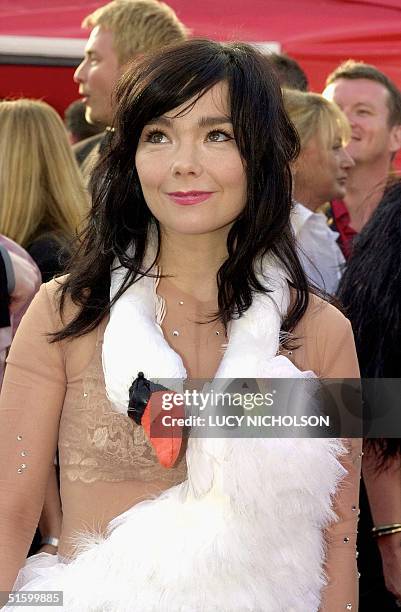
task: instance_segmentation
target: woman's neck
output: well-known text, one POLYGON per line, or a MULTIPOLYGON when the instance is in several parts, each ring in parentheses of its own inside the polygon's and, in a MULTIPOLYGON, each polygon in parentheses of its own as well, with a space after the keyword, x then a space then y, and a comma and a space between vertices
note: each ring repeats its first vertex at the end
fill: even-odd
POLYGON ((171 281, 182 291, 189 294, 198 299, 205 301, 217 299, 217 272, 227 257, 226 236, 223 240, 221 232, 215 232, 205 235, 184 235, 161 230, 161 251, 159 259, 159 265, 163 275, 171 277, 171 281))

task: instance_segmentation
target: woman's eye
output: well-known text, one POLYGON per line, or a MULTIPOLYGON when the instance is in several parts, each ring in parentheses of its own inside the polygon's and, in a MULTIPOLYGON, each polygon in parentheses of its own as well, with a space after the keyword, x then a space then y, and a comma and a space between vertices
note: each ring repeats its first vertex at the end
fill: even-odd
POLYGON ((212 142, 221 142, 225 141, 232 140, 233 137, 227 133, 223 131, 219 130, 214 130, 207 135, 207 140, 211 141, 212 142))
POLYGON ((159 131, 155 131, 150 133, 146 135, 146 141, 149 142, 156 144, 160 144, 166 142, 167 142, 167 138, 165 134, 159 131))

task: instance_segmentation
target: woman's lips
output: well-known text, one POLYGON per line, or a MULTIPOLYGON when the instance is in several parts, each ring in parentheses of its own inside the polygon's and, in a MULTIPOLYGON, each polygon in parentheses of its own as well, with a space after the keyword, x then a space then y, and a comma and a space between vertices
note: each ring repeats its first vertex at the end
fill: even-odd
POLYGON ((198 191, 189 191, 187 192, 171 192, 167 194, 175 203, 183 206, 192 205, 198 204, 205 201, 211 197, 214 192, 198 191))

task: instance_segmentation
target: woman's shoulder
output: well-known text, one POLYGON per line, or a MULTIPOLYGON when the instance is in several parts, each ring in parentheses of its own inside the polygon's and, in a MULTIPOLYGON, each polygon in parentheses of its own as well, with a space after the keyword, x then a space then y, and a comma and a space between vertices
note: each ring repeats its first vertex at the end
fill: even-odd
MULTIPOLYGON (((61 290, 69 275, 64 275, 41 285, 40 289, 26 314, 25 329, 35 336, 42 335, 48 336, 58 332, 78 315, 80 307, 74 303, 68 291, 65 294, 63 308, 60 308, 61 290)), ((81 336, 54 343, 62 351, 68 377, 74 377, 84 370, 92 359, 102 328, 102 322, 97 328, 81 336)))
POLYGON ((304 335, 316 334, 317 330, 324 336, 334 335, 339 332, 341 333, 350 328, 351 326, 350 322, 338 307, 315 294, 309 294, 309 301, 308 306, 304 315, 295 328, 294 333, 297 336, 300 331, 304 335))
POLYGON ((306 312, 293 331, 294 343, 296 347, 291 353, 297 366, 304 370, 313 370, 319 377, 336 378, 353 378, 359 376, 359 371, 351 323, 337 307, 316 295, 310 294, 309 302, 306 312))
POLYGON ((40 292, 42 296, 39 307, 45 307, 45 303, 52 312, 54 321, 57 327, 62 327, 73 319, 79 313, 79 306, 73 302, 69 293, 65 293, 62 310, 60 309, 61 301, 61 294, 63 286, 68 279, 68 275, 62 275, 64 276, 57 277, 41 285, 40 292))

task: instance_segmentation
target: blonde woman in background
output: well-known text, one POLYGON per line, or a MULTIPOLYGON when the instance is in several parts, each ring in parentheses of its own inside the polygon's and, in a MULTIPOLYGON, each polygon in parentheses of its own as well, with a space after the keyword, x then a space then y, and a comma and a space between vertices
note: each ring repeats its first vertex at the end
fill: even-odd
POLYGON ((301 147, 300 155, 293 165, 294 185, 293 195, 295 202, 292 218, 292 226, 297 239, 299 255, 309 280, 318 287, 329 293, 336 293, 345 260, 337 243, 338 234, 328 227, 325 215, 317 211, 322 205, 334 199, 342 199, 345 195, 348 170, 355 164, 344 147, 350 136, 350 128, 346 117, 338 107, 318 94, 300 92, 292 90, 284 90, 284 99, 286 110, 300 137, 301 147))
POLYGON ((70 252, 70 244, 88 208, 88 202, 80 174, 69 144, 67 134, 61 119, 53 108, 44 102, 35 100, 21 99, 13 101, 4 101, 0 103, 0 147, 2 154, 0 161, 0 232, 24 247, 36 262, 41 272, 43 282, 47 282, 56 274, 61 272, 70 252))

